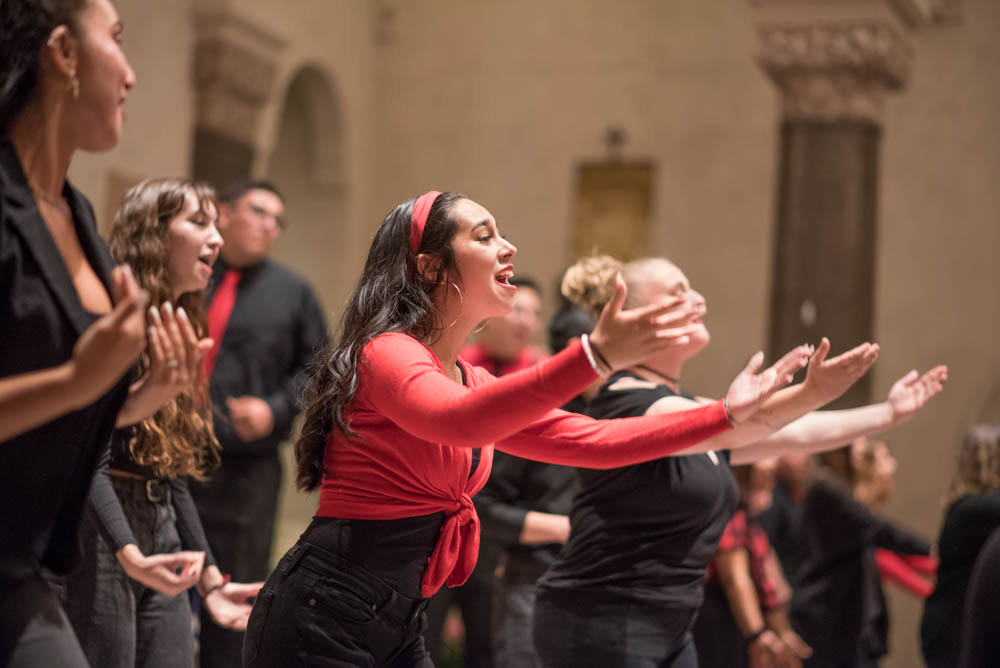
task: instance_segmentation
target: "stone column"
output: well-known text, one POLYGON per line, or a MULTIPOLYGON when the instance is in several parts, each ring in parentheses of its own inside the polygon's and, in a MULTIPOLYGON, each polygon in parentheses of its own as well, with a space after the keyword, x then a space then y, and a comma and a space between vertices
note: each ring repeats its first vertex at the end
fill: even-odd
POLYGON ((250 21, 231 12, 222 5, 195 13, 197 36, 194 61, 194 79, 196 91, 196 119, 192 171, 195 178, 203 179, 221 188, 233 181, 250 178, 255 154, 255 140, 261 111, 272 94, 277 71, 277 54, 286 46, 283 40, 250 21))
MULTIPOLYGON (((779 90, 782 113, 769 342, 771 359, 802 342, 818 343, 820 336, 829 336, 835 354, 873 337, 874 291, 881 128, 886 94, 903 88, 913 59, 910 34, 931 1, 883 0, 754 0, 754 14, 761 47, 758 61, 779 90)), ((870 374, 854 386, 838 403, 854 406, 870 400, 870 374)))

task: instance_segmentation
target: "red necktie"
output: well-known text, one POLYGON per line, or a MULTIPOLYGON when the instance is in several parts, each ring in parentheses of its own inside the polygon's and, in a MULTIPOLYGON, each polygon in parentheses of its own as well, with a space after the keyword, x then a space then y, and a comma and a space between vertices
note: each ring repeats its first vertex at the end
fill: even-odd
POLYGON ((210 379, 226 327, 235 303, 237 286, 241 278, 241 272, 236 269, 228 269, 215 293, 207 313, 208 327, 208 335, 213 341, 213 345, 203 359, 205 378, 210 379))

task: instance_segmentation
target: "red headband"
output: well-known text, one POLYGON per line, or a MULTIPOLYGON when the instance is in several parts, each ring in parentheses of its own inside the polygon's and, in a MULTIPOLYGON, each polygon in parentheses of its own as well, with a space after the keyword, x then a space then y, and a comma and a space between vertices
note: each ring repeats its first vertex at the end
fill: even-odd
POLYGON ((434 202, 442 192, 431 190, 417 198, 413 206, 410 224, 410 245, 415 256, 418 253, 428 216, 434 202))

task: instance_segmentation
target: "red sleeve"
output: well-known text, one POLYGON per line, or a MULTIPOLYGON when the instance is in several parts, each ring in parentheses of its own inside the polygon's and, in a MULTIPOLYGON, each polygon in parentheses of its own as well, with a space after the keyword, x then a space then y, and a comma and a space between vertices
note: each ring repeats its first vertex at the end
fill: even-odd
POLYGON ((933 585, 928 581, 924 579, 898 555, 885 549, 876 549, 875 556, 876 562, 880 570, 882 578, 892 582, 921 598, 926 598, 933 591, 933 585))
POLYGON ((719 552, 743 548, 747 546, 747 533, 746 512, 741 509, 736 511, 730 520, 726 525, 718 546, 719 552))
POLYGON ((483 447, 501 440, 517 432, 576 395, 597 378, 578 341, 558 354, 524 370, 496 379, 482 369, 473 369, 475 381, 470 388, 458 385, 443 374, 439 360, 427 347, 408 335, 396 333, 378 336, 365 346, 360 366, 358 395, 376 411, 413 436, 426 441, 461 447, 483 447))
POLYGON ((666 456, 705 440, 731 428, 721 401, 687 411, 647 416, 599 420, 560 410, 552 410, 511 436, 496 443, 497 449, 521 457, 550 463, 598 469, 606 469, 627 466, 666 456))

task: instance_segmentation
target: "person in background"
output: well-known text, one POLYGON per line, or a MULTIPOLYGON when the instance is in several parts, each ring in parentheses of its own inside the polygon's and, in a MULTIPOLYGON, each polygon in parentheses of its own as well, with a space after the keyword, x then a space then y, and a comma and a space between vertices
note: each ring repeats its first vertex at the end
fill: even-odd
MULTIPOLYGON (((237 582, 255 582, 267 578, 281 478, 278 445, 290 436, 294 418, 299 413, 298 394, 300 376, 326 340, 326 322, 315 294, 303 278, 269 258, 273 246, 284 226, 284 202, 274 184, 261 181, 234 184, 221 194, 218 227, 224 241, 219 261, 214 264, 207 309, 208 334, 216 343, 205 357, 204 373, 210 380, 210 396, 215 412, 215 430, 222 450, 222 465, 207 482, 192 485, 191 490, 213 554, 237 582)), ((218 626, 209 609, 201 609, 200 659, 202 668, 241 668, 243 633, 218 626)))
MULTIPOLYGON (((42 578, 43 568, 64 575, 78 563, 78 526, 98 458, 115 426, 135 425, 170 400, 182 387, 171 382, 168 365, 180 362, 162 358, 139 378, 130 372, 146 342, 145 295, 126 267, 116 267, 99 235, 90 202, 66 180, 70 164, 77 150, 100 152, 112 149, 119 142, 124 120, 124 104, 136 78, 121 48, 123 26, 110 0, 5 0, 0 3, 0 341, 0 589, 0 664, 14 668, 45 666, 83 667, 88 664, 54 592, 42 578)), ((150 334, 164 339, 177 334, 173 313, 161 313, 161 321, 149 321, 150 334)), ((198 357, 198 340, 173 339, 178 356, 198 357)))
POLYGON ((885 443, 858 437, 845 447, 820 455, 821 466, 809 486, 803 508, 801 567, 792 602, 792 626, 813 649, 813 655, 805 664, 810 668, 838 668, 842 666, 876 666, 888 650, 889 615, 875 558, 876 547, 907 554, 930 555, 930 544, 923 539, 897 527, 877 514, 891 494, 897 463, 885 443))
POLYGON ((718 551, 709 568, 704 597, 693 631, 700 668, 798 668, 811 653, 811 649, 791 628, 788 615, 791 590, 765 533, 756 523, 756 512, 774 487, 776 459, 760 460, 752 465, 733 467, 733 473, 740 487, 741 504, 723 532, 718 551))
MULTIPOLYGON (((483 533, 503 549, 494 599, 494 638, 495 660, 498 668, 531 668, 540 665, 532 641, 533 614, 537 580, 553 562, 569 535, 569 512, 579 484, 575 468, 534 461, 496 452, 491 476, 475 501, 483 523, 483 533)), ((594 328, 594 318, 584 310, 568 302, 553 318, 549 327, 549 345, 556 354, 594 328)), ((584 414, 587 399, 596 393, 601 382, 596 382, 561 407, 565 411, 584 414)))
MULTIPOLYGON (((494 582, 501 545, 495 532, 502 531, 502 526, 487 526, 480 501, 481 495, 474 501, 483 521, 479 556, 476 568, 466 583, 460 587, 442 589, 431 599, 427 611, 428 628, 424 635, 427 648, 436 665, 444 662, 443 633, 449 609, 459 610, 464 627, 463 656, 465 668, 488 668, 494 665, 496 621, 493 616, 494 582)), ((470 364, 484 368, 497 377, 531 366, 545 355, 535 345, 534 339, 540 327, 541 294, 538 284, 526 276, 513 276, 509 282, 517 288, 513 309, 506 315, 488 320, 470 345, 465 346, 459 355, 470 364)), ((505 455, 495 452, 494 471, 505 455)))
MULTIPOLYGON (((920 629, 921 644, 924 658, 930 668, 954 667, 958 664, 964 614, 971 575, 978 556, 989 536, 1000 527, 1000 425, 975 425, 965 434, 957 457, 956 470, 945 500, 946 510, 937 545, 940 560, 936 585, 925 602, 920 629)), ((994 618, 992 629, 996 632, 998 619, 994 618)))
MULTIPOLYGON (((181 668, 195 665, 188 589, 194 586, 204 595, 204 604, 219 623, 229 627, 245 626, 251 607, 248 600, 261 586, 225 582, 208 545, 186 483, 186 476, 201 480, 218 464, 218 452, 200 360, 191 360, 179 367, 185 387, 173 401, 136 426, 114 430, 110 445, 92 485, 81 531, 84 564, 72 576, 61 580, 62 597, 70 620, 91 665, 107 668, 181 668)), ((146 180, 126 192, 108 241, 114 258, 130 267, 153 302, 175 312, 180 326, 196 337, 205 332, 203 294, 222 243, 215 225, 217 213, 213 189, 202 184, 180 178, 146 180)), ((140 367, 150 366, 156 357, 175 357, 170 341, 154 338, 140 367)))
POLYGON ((994 530, 980 552, 970 579, 964 618, 959 668, 993 668, 1000 653, 1000 636, 997 632, 997 621, 1000 617, 1000 528, 994 530))

